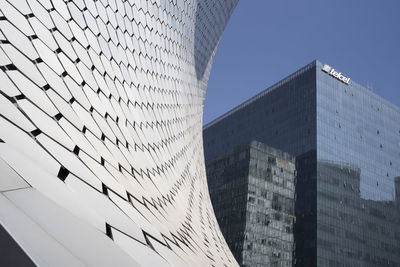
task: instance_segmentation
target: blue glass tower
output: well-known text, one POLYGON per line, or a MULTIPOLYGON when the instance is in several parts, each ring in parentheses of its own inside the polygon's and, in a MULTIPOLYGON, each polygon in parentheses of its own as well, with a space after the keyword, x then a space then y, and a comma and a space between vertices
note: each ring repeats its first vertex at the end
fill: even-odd
POLYGON ((204 127, 204 147, 206 160, 210 160, 239 144, 254 139, 260 141, 296 156, 297 180, 297 198, 295 210, 297 220, 295 228, 296 255, 295 266, 400 266, 400 109, 353 81, 348 75, 318 61, 314 61, 276 84, 240 105, 204 127))

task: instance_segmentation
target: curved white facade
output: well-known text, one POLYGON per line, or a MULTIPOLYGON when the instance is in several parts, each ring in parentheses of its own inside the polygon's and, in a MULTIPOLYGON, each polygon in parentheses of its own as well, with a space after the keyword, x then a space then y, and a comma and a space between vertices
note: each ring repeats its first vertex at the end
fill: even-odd
POLYGON ((36 266, 233 266, 237 265, 221 234, 210 202, 205 175, 202 138, 202 113, 206 87, 213 57, 224 28, 238 0, 112 0, 108 1, 78 0, 0 0, 0 224, 36 266))

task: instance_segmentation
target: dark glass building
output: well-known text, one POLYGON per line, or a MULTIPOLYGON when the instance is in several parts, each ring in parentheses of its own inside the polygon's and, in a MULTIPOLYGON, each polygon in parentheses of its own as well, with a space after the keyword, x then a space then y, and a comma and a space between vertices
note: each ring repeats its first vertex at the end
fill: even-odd
POLYGON ((241 267, 292 267, 293 257, 294 239, 293 234, 294 216, 295 176, 295 158, 287 153, 277 150, 257 141, 253 141, 236 147, 232 150, 212 160, 206 162, 207 176, 211 200, 221 230, 233 254, 241 267))
POLYGON ((205 156, 208 161, 241 143, 255 139, 296 156, 297 182, 296 186, 297 198, 295 206, 296 222, 294 233, 296 248, 295 266, 400 266, 400 109, 350 79, 336 70, 318 61, 314 61, 291 75, 205 126, 203 131, 205 156))

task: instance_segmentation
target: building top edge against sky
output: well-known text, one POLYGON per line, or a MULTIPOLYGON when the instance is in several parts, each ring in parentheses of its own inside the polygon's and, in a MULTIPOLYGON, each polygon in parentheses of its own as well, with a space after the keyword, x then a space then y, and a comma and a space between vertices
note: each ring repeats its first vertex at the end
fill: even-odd
MULTIPOLYGON (((213 120, 207 123, 203 126, 203 130, 205 130, 227 117, 236 112, 240 110, 262 97, 268 94, 276 89, 281 85, 293 79, 312 68, 316 66, 321 68, 318 69, 322 72, 322 67, 327 63, 323 63, 318 60, 313 60, 312 62, 299 69, 293 73, 282 79, 277 82, 249 99, 243 102, 232 109, 219 116, 213 120)), ((344 72, 347 76, 345 77, 350 77, 350 85, 358 89, 379 101, 383 103, 389 107, 394 109, 400 113, 400 107, 392 103, 388 100, 380 96, 372 91, 368 89, 364 86, 351 79, 351 75, 345 72, 344 72)), ((329 66, 335 69, 335 66, 329 66)), ((344 70, 342 70, 336 70, 340 72, 344 70)), ((325 74, 329 75, 328 73, 325 74)))

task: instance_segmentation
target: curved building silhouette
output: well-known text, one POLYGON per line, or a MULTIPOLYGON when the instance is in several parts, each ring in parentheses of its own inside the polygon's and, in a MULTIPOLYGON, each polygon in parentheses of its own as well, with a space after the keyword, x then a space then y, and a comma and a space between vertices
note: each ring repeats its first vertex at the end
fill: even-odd
POLYGON ((205 92, 213 57, 223 30, 238 0, 141 0, 136 1, 114 0, 109 1, 80 0, 72 1, 52 0, 0 0, 0 230, 1 266, 233 266, 237 265, 222 236, 210 202, 205 174, 202 137, 202 115, 205 92))

